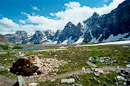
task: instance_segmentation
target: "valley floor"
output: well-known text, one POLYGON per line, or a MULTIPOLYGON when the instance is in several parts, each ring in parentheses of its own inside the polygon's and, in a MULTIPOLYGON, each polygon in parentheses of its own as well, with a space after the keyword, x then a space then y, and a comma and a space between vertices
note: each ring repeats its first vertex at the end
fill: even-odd
POLYGON ((127 69, 126 66, 126 65, 130 64, 130 41, 122 41, 118 42, 113 42, 96 44, 80 45, 75 45, 63 46, 63 45, 55 47, 52 46, 48 48, 40 49, 26 49, 28 50, 20 49, 11 49, 9 54, 6 50, 0 50, 0 84, 4 86, 8 86, 14 84, 17 80, 16 75, 9 72, 9 69, 16 60, 20 57, 33 55, 37 55, 40 59, 45 58, 51 58, 56 59, 60 61, 64 61, 68 63, 60 66, 58 71, 56 72, 49 73, 48 75, 44 76, 40 76, 40 75, 37 77, 33 76, 27 77, 22 76, 26 82, 26 83, 35 82, 40 84, 37 86, 65 86, 77 84, 80 86, 81 83, 82 85, 83 86, 98 86, 96 85, 104 86, 104 84, 114 86, 116 85, 115 80, 115 78, 118 74, 116 72, 117 69, 127 69), (92 65, 89 65, 85 62, 90 61, 91 63, 91 57, 97 57, 98 59, 98 61, 93 63, 101 70, 104 71, 104 74, 101 73, 100 76, 97 76, 93 73, 95 72, 92 65), (80 78, 74 80, 76 81, 73 83, 68 84, 66 83, 61 83, 61 80, 67 78, 65 79, 69 79, 71 75, 75 75, 75 76, 80 78), (97 81, 89 80, 94 77, 101 81, 97 83, 97 81))

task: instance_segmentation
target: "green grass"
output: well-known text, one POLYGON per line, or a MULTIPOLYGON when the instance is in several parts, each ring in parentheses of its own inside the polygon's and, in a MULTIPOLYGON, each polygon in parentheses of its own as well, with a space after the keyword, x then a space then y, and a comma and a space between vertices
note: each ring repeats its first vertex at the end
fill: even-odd
POLYGON ((10 72, 5 68, 1 68, 0 66, 0 74, 1 74, 12 77, 16 77, 16 75, 10 72))
MULTIPOLYGON (((115 86, 114 76, 115 77, 118 75, 114 72, 110 72, 112 73, 104 74, 105 75, 101 74, 99 77, 95 77, 98 79, 96 80, 100 80, 100 83, 98 83, 95 81, 88 80, 91 78, 96 76, 93 75, 95 74, 90 73, 92 74, 88 74, 78 75, 80 79, 81 80, 77 80, 77 78, 75 82, 77 84, 82 84, 84 86, 115 86)), ((40 84, 37 86, 64 86, 73 85, 71 84, 62 84, 60 83, 61 79, 57 79, 57 80, 53 82, 49 81, 43 82, 37 82, 40 84)))
MULTIPOLYGON (((63 60, 67 62, 69 63, 62 66, 60 66, 59 71, 56 73, 62 73, 68 71, 80 69, 83 67, 91 67, 87 65, 86 62, 88 59, 88 57, 92 56, 92 52, 94 51, 99 58, 102 57, 108 56, 112 57, 116 57, 113 59, 117 60, 118 63, 114 63, 110 64, 103 63, 103 64, 98 62, 95 64, 99 67, 108 66, 117 66, 117 65, 121 66, 125 66, 124 61, 129 61, 130 54, 129 54, 130 52, 130 45, 126 45, 129 46, 129 48, 124 48, 123 46, 125 45, 105 45, 103 46, 95 46, 94 48, 92 47, 82 47, 68 46, 67 50, 57 51, 53 52, 55 51, 45 52, 47 51, 39 52, 34 52, 38 50, 33 49, 29 50, 25 50, 21 49, 17 50, 12 50, 9 57, 8 54, 0 54, 0 62, 2 65, 3 66, 11 66, 13 62, 14 62, 18 59, 19 56, 16 54, 19 52, 21 52, 25 54, 25 56, 34 55, 38 55, 40 59, 41 58, 55 58, 59 60, 63 60), (10 60, 11 57, 14 60, 10 60), (91 51, 87 51, 87 49, 89 50, 91 51), (3 60, 6 59, 8 60, 3 60), (18 57, 16 57, 17 55, 18 57)), ((52 46, 49 48, 46 49, 58 49, 58 47, 53 47, 52 46)))

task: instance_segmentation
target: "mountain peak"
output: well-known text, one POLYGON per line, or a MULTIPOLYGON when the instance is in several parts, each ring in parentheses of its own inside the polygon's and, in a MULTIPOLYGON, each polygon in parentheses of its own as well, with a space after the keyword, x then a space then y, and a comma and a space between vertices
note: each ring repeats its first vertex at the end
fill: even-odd
POLYGON ((76 25, 78 26, 82 26, 82 24, 80 22, 76 25))
POLYGON ((94 12, 92 16, 93 17, 97 17, 95 18, 99 17, 99 14, 95 12, 94 12))
POLYGON ((72 25, 72 22, 69 21, 66 25, 72 25))

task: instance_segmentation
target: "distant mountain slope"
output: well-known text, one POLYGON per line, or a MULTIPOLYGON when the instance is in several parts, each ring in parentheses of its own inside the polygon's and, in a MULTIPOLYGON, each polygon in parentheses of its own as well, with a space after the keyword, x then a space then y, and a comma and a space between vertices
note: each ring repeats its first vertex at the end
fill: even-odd
POLYGON ((0 42, 6 42, 6 41, 3 35, 0 34, 0 42))
POLYGON ((79 23, 76 25, 75 26, 72 22, 68 22, 62 31, 58 30, 55 34, 54 32, 50 30, 44 31, 36 31, 35 34, 28 35, 25 31, 18 31, 14 34, 6 34, 5 36, 6 40, 7 40, 14 43, 31 44, 41 44, 46 42, 53 43, 53 44, 57 42, 57 44, 72 44, 89 43, 95 43, 106 42, 122 40, 130 40, 130 0, 127 0, 122 3, 115 9, 110 12, 110 13, 100 16, 99 14, 95 13, 89 18, 87 20, 83 21, 84 25, 84 28, 83 25, 80 23, 79 23))
POLYGON ((47 39, 47 38, 44 32, 40 31, 36 31, 34 35, 32 37, 29 42, 32 44, 40 44, 48 40, 47 39))
POLYGON ((86 31, 84 37, 84 38, 83 42, 85 43, 102 42, 116 41, 119 40, 130 40, 130 0, 127 0, 125 1, 119 5, 116 9, 114 9, 111 13, 100 16, 96 13, 94 13, 92 17, 91 17, 85 21, 84 20, 85 28, 84 28, 86 31))
POLYGON ((10 41, 8 42, 16 43, 20 43, 24 44, 28 43, 29 39, 27 33, 28 32, 22 31, 18 31, 14 34, 7 34, 4 36, 6 40, 10 41))
POLYGON ((76 26, 70 22, 68 22, 65 27, 63 31, 62 31, 60 35, 57 43, 59 43, 57 44, 61 43, 65 44, 63 43, 67 44, 71 44, 78 40, 81 35, 82 35, 83 31, 83 27, 81 23, 77 23, 79 24, 76 26))

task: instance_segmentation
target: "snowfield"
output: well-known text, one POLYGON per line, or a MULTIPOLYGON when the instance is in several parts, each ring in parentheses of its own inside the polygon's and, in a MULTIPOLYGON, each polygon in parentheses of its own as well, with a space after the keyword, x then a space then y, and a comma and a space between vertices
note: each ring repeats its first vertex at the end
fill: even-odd
POLYGON ((130 44, 130 40, 126 40, 128 41, 122 41, 110 42, 103 43, 93 44, 80 45, 76 45, 79 46, 93 46, 106 45, 113 45, 126 44, 130 44))

